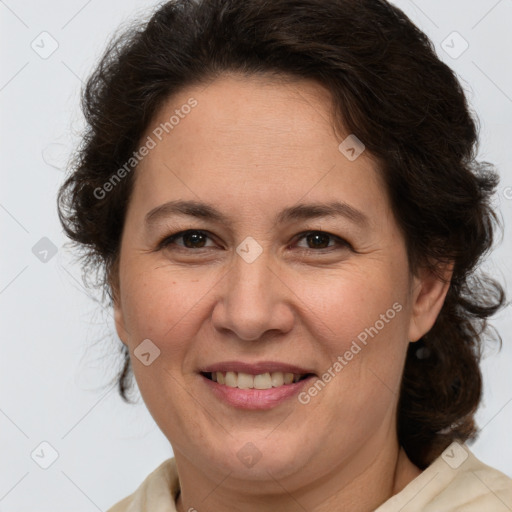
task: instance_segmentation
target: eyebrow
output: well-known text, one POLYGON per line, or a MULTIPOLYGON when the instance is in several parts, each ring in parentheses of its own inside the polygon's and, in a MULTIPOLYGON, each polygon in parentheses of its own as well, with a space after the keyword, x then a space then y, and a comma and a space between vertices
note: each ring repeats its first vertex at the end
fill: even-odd
MULTIPOLYGON (((363 212, 344 202, 334 201, 333 202, 323 203, 298 204, 284 209, 276 215, 274 222, 278 224, 300 220, 304 220, 327 217, 343 217, 360 226, 367 226, 369 222, 368 218, 363 212)), ((145 223, 148 228, 152 225, 163 219, 173 215, 188 216, 211 221, 229 226, 232 224, 231 219, 211 205, 203 202, 188 200, 177 200, 167 202, 151 210, 145 217, 145 223)))

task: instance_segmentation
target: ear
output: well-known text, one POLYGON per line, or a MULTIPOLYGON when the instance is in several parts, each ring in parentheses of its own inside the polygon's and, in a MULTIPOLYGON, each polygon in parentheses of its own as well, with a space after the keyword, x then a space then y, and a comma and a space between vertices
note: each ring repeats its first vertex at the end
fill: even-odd
POLYGON ((443 306, 453 273, 453 264, 449 264, 438 268, 437 273, 430 269, 425 267, 419 270, 417 275, 413 276, 412 293, 412 311, 409 329, 409 340, 412 342, 417 341, 427 333, 433 326, 443 306))
POLYGON ((115 326, 118 336, 124 345, 127 345, 128 335, 121 303, 120 283, 119 274, 119 258, 117 258, 113 264, 108 275, 108 285, 110 289, 113 306, 115 326))
POLYGON ((119 300, 115 299, 113 304, 114 312, 114 316, 115 326, 118 336, 124 345, 127 345, 128 333, 126 329, 124 316, 121 305, 119 300))

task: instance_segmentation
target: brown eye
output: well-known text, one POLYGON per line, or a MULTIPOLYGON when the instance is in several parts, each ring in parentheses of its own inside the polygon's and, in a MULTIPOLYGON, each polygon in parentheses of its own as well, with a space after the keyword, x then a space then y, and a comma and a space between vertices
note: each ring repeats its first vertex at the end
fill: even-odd
POLYGON ((205 245, 207 236, 200 232, 190 232, 185 234, 181 237, 184 241, 184 245, 189 248, 200 248, 205 245))
POLYGON ((178 248, 195 249, 209 248, 206 244, 209 238, 208 234, 202 231, 194 230, 190 230, 186 231, 183 231, 170 236, 161 241, 158 247, 160 249, 173 245, 177 246, 178 248), (180 238, 183 242, 178 244, 177 242, 180 238))
POLYGON ((319 231, 312 231, 304 233, 300 236, 299 240, 305 240, 307 245, 306 247, 303 245, 299 245, 297 246, 303 249, 329 249, 333 248, 337 246, 342 247, 350 247, 350 245, 344 240, 334 235, 325 232, 319 231))
POLYGON ((328 247, 331 238, 329 234, 323 233, 315 233, 306 235, 306 239, 311 248, 324 248, 328 247))

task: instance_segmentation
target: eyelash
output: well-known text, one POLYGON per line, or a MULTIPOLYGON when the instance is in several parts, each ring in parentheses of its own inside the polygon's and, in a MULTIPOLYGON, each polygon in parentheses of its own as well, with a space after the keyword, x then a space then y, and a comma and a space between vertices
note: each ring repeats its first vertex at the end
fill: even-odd
MULTIPOLYGON (((157 250, 162 250, 172 244, 178 239, 183 237, 188 234, 193 234, 197 233, 207 237, 211 240, 212 239, 207 231, 199 230, 193 230, 191 229, 178 232, 172 235, 166 237, 160 241, 157 247, 157 250)), ((300 241, 309 235, 316 234, 326 235, 338 243, 339 248, 347 248, 355 252, 350 243, 340 237, 324 231, 315 230, 311 230, 300 233, 296 236, 298 241, 300 241)), ((335 248, 335 245, 323 248, 316 249, 314 248, 299 248, 303 250, 311 250, 315 252, 330 251, 335 248)), ((178 246, 180 250, 199 251, 203 249, 207 249, 210 247, 189 248, 182 246, 178 246)))

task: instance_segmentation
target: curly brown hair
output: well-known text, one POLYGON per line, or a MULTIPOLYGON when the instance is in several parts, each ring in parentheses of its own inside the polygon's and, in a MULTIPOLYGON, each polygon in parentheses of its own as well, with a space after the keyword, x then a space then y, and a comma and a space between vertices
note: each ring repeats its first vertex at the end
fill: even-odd
MULTIPOLYGON (((451 442, 475 439, 478 430, 473 419, 483 391, 479 365, 489 317, 505 303, 503 288, 491 278, 475 273, 484 255, 490 250, 499 220, 490 203, 499 179, 492 165, 476 160, 478 131, 461 86, 452 70, 437 57, 431 41, 399 9, 381 0, 175 0, 162 5, 149 20, 114 37, 83 91, 82 106, 88 126, 73 161, 71 173, 59 191, 59 217, 66 233, 82 250, 84 270, 100 272, 97 283, 112 301, 117 290, 120 243, 126 209, 133 185, 134 172, 128 173, 106 195, 98 193, 116 170, 122 168, 139 146, 143 134, 165 100, 186 87, 210 81, 229 71, 248 76, 263 73, 315 80, 329 90, 333 98, 333 123, 357 135, 380 164, 395 217, 405 236, 411 272, 425 265, 435 271, 448 262, 455 264, 447 298, 432 330, 418 342, 409 344, 397 414, 398 439, 415 465, 423 469, 451 442)), ((124 399, 132 381, 129 353, 123 344, 123 366, 118 378, 119 391, 124 399)))

